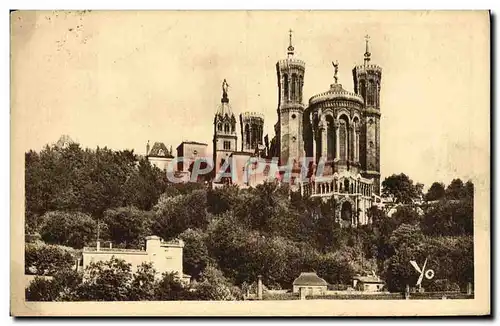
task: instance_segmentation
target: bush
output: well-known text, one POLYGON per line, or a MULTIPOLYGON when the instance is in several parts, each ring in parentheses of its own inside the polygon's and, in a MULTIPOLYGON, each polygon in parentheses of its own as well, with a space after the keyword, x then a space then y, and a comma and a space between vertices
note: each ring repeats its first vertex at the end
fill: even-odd
POLYGON ((453 282, 451 282, 447 279, 438 279, 431 283, 430 283, 427 289, 426 288, 427 292, 460 292, 460 288, 458 284, 453 282))
POLYGON ((25 297, 26 301, 55 301, 59 295, 59 291, 54 285, 52 280, 42 277, 36 276, 34 280, 33 280, 25 290, 25 297))
POLYGON ((72 268, 76 265, 76 260, 74 255, 74 251, 70 248, 54 245, 49 245, 42 243, 27 243, 25 246, 25 273, 31 275, 53 275, 59 271, 72 268))
POLYGON ((92 239, 94 239, 97 225, 95 221, 88 215, 80 212, 72 212, 54 211, 47 213, 42 217, 43 221, 40 229, 40 233, 43 240, 48 243, 69 246, 75 248, 81 248, 92 239))

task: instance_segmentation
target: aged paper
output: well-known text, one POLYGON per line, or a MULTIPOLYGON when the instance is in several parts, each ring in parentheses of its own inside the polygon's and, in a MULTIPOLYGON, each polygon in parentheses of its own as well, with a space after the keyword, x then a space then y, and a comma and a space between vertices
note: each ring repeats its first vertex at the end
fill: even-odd
POLYGON ((11 314, 16 316, 437 316, 490 314, 490 17, 487 11, 16 11, 11 13, 11 314), (85 286, 63 296, 54 293, 55 302, 25 301, 25 290, 36 273, 48 281, 58 273, 25 266, 25 253, 34 236, 39 246, 61 246, 72 252, 76 261, 75 272, 84 273, 101 260, 121 258, 135 270, 144 261, 151 262, 158 272, 177 272, 184 296, 170 297, 152 289, 151 300, 108 299, 92 292, 96 284, 84 279, 85 286), (366 239, 380 231, 380 222, 374 217, 373 206, 389 220, 410 206, 420 222, 402 222, 385 240, 394 251, 382 257, 381 246, 374 245, 378 254, 363 248, 360 230, 368 230, 366 239), (292 227, 291 201, 299 194, 304 203, 313 203, 331 211, 311 215, 311 221, 332 219, 323 238, 307 223, 292 227), (226 197, 208 198, 206 207, 196 206, 201 201, 182 201, 193 194, 165 195, 168 186, 197 183, 195 194, 225 191, 228 182, 236 189, 238 206, 223 207, 226 197), (267 218, 255 219, 268 211, 246 197, 261 184, 285 184, 288 191, 267 218), (125 175, 113 190, 113 178, 123 171, 104 164, 97 152, 133 150, 138 168, 129 170, 136 185, 125 175), (442 224, 427 211, 442 203, 443 211, 466 200, 473 200, 473 221, 463 226, 454 212, 450 224, 442 224), (445 276, 446 267, 459 264, 461 239, 473 239, 471 270, 457 268, 457 279, 445 276), (241 230, 228 228, 241 243, 217 246, 225 239, 215 240, 225 218, 237 220, 248 209, 241 230), (391 190, 390 177, 403 173, 411 178, 411 199, 391 190), (67 235, 89 226, 85 237, 54 236, 50 219, 60 218, 69 225, 67 235), (205 239, 207 262, 200 272, 195 262, 204 251, 192 255, 190 239, 205 239), (407 251, 404 241, 425 241, 435 252, 407 251), (232 245, 248 252, 244 263, 233 263, 226 258, 240 256, 225 250, 232 245), (287 251, 310 251, 299 265, 292 265, 287 251), (441 244, 457 248, 456 256, 438 256, 441 244), (119 215, 137 219, 121 228, 111 222, 119 215), (453 180, 459 179, 465 193, 471 184, 470 195, 453 193, 453 180), (396 235, 408 230, 408 238, 422 231, 422 238, 403 240, 397 245, 396 235), (153 181, 134 171, 161 173, 163 181, 153 181), (429 200, 434 183, 443 183, 443 194, 429 200), (409 273, 397 275, 396 258, 409 273), (149 225, 135 232, 144 217, 152 219, 149 225), (187 205, 186 219, 175 220, 175 216, 184 216, 179 205, 187 205), (438 287, 437 279, 457 286, 438 287), (335 247, 331 244, 345 236, 346 241, 335 247), (54 151, 42 157, 46 144, 54 151), (348 240, 347 231, 357 235, 357 240, 348 240), (353 249, 351 258, 344 259, 350 245, 353 249), (230 164, 230 174, 220 168, 230 164), (65 152, 81 155, 67 158, 65 152), (258 167, 248 170, 248 161, 258 167))

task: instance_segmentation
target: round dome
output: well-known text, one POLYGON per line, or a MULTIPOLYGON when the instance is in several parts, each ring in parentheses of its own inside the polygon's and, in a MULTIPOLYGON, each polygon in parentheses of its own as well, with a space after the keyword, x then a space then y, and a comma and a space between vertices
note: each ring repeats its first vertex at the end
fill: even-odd
POLYGON ((320 102, 331 100, 345 100, 352 101, 356 102, 360 104, 364 104, 363 98, 359 95, 352 92, 347 91, 343 89, 341 84, 332 84, 330 90, 316 95, 312 96, 309 101, 309 105, 313 105, 320 102))

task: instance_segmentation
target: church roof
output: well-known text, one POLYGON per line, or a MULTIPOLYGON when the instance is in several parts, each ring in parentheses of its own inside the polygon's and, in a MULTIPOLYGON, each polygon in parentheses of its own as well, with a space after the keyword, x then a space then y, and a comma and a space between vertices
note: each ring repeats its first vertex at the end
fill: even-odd
POLYGON ((293 285, 297 285, 302 286, 302 285, 307 286, 326 286, 327 282, 323 279, 319 277, 316 273, 312 272, 302 272, 299 276, 299 277, 294 280, 293 285))
POLYGON ((71 144, 72 144, 76 143, 67 135, 62 135, 56 143, 55 145, 58 147, 65 147, 71 144))
POLYGON ((216 114, 220 116, 221 117, 227 116, 230 117, 234 116, 231 105, 230 106, 229 102, 220 102, 222 103, 218 106, 216 114))
POLYGON ((310 98, 309 103, 311 105, 321 102, 332 100, 347 100, 356 102, 360 104, 364 104, 363 97, 355 93, 344 90, 341 84, 332 84, 329 90, 325 92, 315 95, 310 98))
POLYGON ((149 157, 158 157, 173 158, 173 156, 167 148, 163 142, 155 142, 150 151, 148 154, 149 157))

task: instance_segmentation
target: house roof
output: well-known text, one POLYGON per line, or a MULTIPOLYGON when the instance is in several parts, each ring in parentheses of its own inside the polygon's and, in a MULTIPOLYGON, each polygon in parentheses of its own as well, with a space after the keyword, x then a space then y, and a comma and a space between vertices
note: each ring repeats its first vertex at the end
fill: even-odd
POLYGON ((385 283, 385 282, 377 277, 371 276, 354 276, 353 279, 357 280, 364 283, 385 283))
POLYGON ((318 286, 326 286, 327 282, 323 279, 319 277, 316 273, 312 272, 303 272, 294 280, 293 285, 297 285, 318 286))
POLYGON ((172 158, 174 157, 167 148, 165 144, 162 142, 155 142, 150 151, 148 154, 148 157, 161 157, 172 158))

